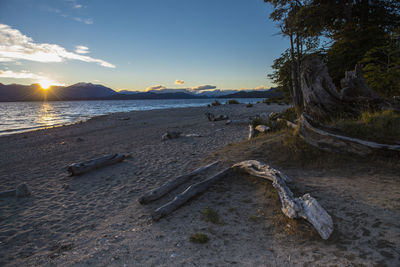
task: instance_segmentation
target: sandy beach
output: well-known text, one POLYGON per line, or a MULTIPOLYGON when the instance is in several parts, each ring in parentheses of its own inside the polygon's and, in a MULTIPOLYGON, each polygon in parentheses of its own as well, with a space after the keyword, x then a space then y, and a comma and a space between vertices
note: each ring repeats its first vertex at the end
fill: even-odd
MULTIPOLYGON (((0 199, 0 266, 262 266, 398 266, 400 259, 400 165, 389 168, 378 163, 369 165, 344 162, 339 166, 316 165, 303 167, 287 163, 278 163, 264 154, 273 146, 260 136, 247 142, 248 128, 246 124, 225 125, 225 121, 209 122, 203 113, 211 111, 217 115, 228 115, 232 119, 241 119, 283 110, 287 106, 258 104, 251 108, 239 105, 128 112, 96 117, 86 122, 71 125, 0 137, 0 191, 14 189, 18 184, 26 183, 32 188, 32 196, 24 198, 9 197, 0 199), (317 234, 305 226, 306 231, 290 235, 290 224, 277 225, 275 216, 282 216, 278 205, 268 198, 270 186, 265 182, 236 174, 225 178, 206 192, 165 218, 157 222, 152 221, 151 212, 185 189, 189 184, 179 188, 165 197, 150 204, 140 205, 137 200, 141 195, 173 178, 216 160, 222 160, 221 164, 206 175, 211 175, 226 166, 245 159, 257 159, 274 164, 294 180, 296 194, 311 193, 332 216, 335 226, 334 235, 327 241, 321 240, 317 234), (68 177, 65 167, 72 163, 83 161, 110 153, 129 153, 133 156, 120 163, 74 177, 68 177), (164 141, 160 137, 168 130, 199 134, 203 137, 185 137, 164 141), (223 221, 218 225, 205 221, 202 212, 207 206, 217 211, 223 221), (189 241, 191 235, 199 232, 206 233, 210 239, 207 244, 196 244, 189 241)), ((192 181, 205 179, 210 176, 198 175, 192 181)))

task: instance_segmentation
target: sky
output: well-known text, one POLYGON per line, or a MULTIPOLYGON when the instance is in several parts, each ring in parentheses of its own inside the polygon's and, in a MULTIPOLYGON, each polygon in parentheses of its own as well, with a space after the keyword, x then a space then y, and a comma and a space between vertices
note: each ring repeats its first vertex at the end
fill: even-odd
POLYGON ((37 82, 64 85, 71 85, 78 82, 88 82, 102 84, 117 90, 143 90, 150 88, 197 88, 240 89, 269 88, 273 85, 266 75, 272 72, 271 66, 273 62, 288 46, 288 40, 279 35, 279 28, 268 17, 273 7, 260 0, 128 0, 0 0, 0 82, 6 84, 12 83, 29 84, 37 82))

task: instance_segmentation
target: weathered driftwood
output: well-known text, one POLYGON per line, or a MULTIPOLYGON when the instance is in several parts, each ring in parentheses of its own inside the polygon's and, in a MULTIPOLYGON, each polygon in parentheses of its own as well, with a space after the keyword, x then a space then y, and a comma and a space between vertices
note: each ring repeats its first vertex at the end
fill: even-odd
POLYGON ((333 230, 333 222, 330 216, 316 200, 308 194, 306 194, 301 197, 295 198, 285 182, 288 178, 280 172, 266 165, 253 160, 238 163, 232 166, 233 169, 245 172, 251 175, 272 181, 273 186, 278 192, 282 205, 282 211, 288 218, 301 218, 305 219, 311 223, 323 239, 328 239, 333 230))
POLYGON ((188 134, 184 134, 180 132, 176 132, 168 131, 162 135, 162 139, 163 141, 171 139, 175 139, 181 137, 203 137, 199 134, 194 133, 188 134))
POLYGON ((68 166, 67 170, 70 176, 78 175, 92 170, 110 165, 123 161, 127 156, 128 155, 120 154, 111 154, 103 156, 102 157, 90 160, 80 163, 75 163, 68 166))
POLYGON ((341 85, 342 89, 340 95, 341 99, 354 100, 358 97, 364 97, 373 99, 378 97, 368 85, 363 77, 362 72, 362 65, 356 64, 354 71, 345 71, 345 77, 341 81, 341 85))
POLYGON ((250 124, 249 127, 249 131, 248 140, 249 140, 254 137, 255 133, 255 132, 254 128, 252 124, 250 124))
POLYGON ((216 121, 227 120, 230 118, 226 115, 221 115, 217 117, 212 113, 208 112, 205 113, 205 114, 207 117, 209 121, 216 121))
POLYGON ((240 124, 247 124, 251 121, 248 119, 240 119, 236 120, 227 120, 225 124, 227 125, 240 124))
POLYGON ((363 156, 367 155, 375 150, 385 150, 400 151, 400 145, 378 144, 380 143, 373 142, 345 136, 334 134, 318 128, 312 126, 308 120, 309 117, 305 114, 303 114, 300 119, 300 134, 304 141, 322 150, 330 152, 344 152, 356 154, 363 156))
POLYGON ((163 217, 169 214, 184 204, 196 195, 203 192, 212 185, 218 181, 230 172, 232 168, 227 168, 214 176, 201 182, 194 184, 190 186, 183 192, 179 194, 170 202, 157 209, 152 215, 153 220, 158 220, 163 217))
POLYGON ((174 189, 181 185, 185 183, 194 176, 205 171, 215 166, 220 162, 216 161, 210 164, 199 168, 188 174, 182 175, 173 180, 170 181, 166 183, 161 186, 150 191, 141 196, 138 201, 142 204, 144 204, 155 200, 160 198, 174 189))
POLYGON ((11 190, 0 192, 0 197, 10 197, 14 196, 19 197, 25 197, 31 195, 31 191, 28 185, 26 184, 19 184, 15 190, 11 190))

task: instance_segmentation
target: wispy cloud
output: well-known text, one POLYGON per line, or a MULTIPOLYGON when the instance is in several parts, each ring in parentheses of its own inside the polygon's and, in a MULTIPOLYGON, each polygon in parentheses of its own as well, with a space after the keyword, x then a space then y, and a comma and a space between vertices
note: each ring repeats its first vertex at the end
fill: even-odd
POLYGON ((82 8, 82 5, 80 4, 75 3, 73 6, 73 8, 78 9, 82 8))
POLYGON ((202 85, 200 86, 199 86, 191 88, 192 91, 198 91, 209 90, 216 89, 216 86, 212 85, 202 85))
POLYGON ((19 30, 11 28, 10 26, 4 24, 0 24, 0 60, 7 61, 26 60, 40 62, 62 62, 66 60, 75 60, 98 64, 104 67, 115 68, 116 66, 106 61, 67 51, 65 48, 56 44, 40 43, 35 43, 32 38, 22 34, 19 30))
POLYGON ((89 53, 89 48, 85 46, 79 46, 81 45, 77 46, 76 47, 75 52, 79 54, 85 54, 89 53))
POLYGON ((75 21, 82 22, 89 25, 93 24, 93 19, 89 18, 88 19, 84 19, 79 17, 75 17, 73 18, 75 21))
POLYGON ((36 81, 34 82, 47 81, 53 85, 66 85, 53 81, 47 77, 43 75, 39 74, 31 73, 33 72, 25 71, 15 72, 11 70, 0 70, 0 78, 4 78, 23 79, 30 79, 36 81))
POLYGON ((175 84, 179 85, 183 85, 184 84, 184 80, 177 80, 176 79, 175 84))
POLYGON ((148 87, 147 86, 146 91, 155 90, 162 90, 167 89, 166 87, 161 85, 157 85, 157 86, 148 87))

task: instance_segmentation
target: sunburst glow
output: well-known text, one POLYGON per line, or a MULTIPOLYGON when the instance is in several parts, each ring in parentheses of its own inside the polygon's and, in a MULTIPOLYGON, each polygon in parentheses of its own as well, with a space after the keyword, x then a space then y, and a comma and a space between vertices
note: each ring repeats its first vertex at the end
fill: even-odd
POLYGON ((50 86, 54 85, 54 83, 52 81, 48 80, 42 80, 40 81, 39 82, 39 83, 42 88, 46 90, 50 88, 50 86))

